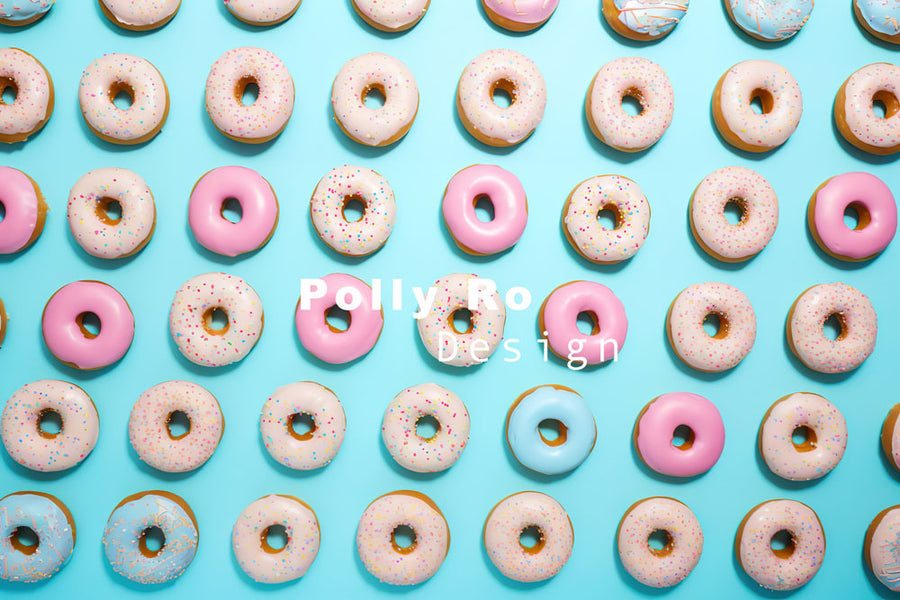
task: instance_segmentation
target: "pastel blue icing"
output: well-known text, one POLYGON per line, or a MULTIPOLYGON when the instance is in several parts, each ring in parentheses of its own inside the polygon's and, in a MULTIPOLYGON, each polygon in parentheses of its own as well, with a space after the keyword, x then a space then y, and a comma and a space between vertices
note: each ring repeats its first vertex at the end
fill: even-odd
POLYGON ((0 501, 0 579, 21 582, 35 582, 51 577, 69 561, 74 548, 74 532, 65 514, 57 504, 48 498, 39 495, 26 493, 8 496, 0 501), (28 555, 15 549, 10 538, 19 526, 30 528, 38 538, 37 550, 33 554, 28 555))
POLYGON ((897 35, 900 31, 900 0, 855 0, 856 5, 863 17, 871 28, 876 31, 891 36, 897 35))
POLYGON ((585 400, 579 394, 549 386, 543 386, 536 389, 522 399, 512 412, 507 423, 507 437, 511 449, 518 461, 531 470, 550 475, 568 472, 580 465, 590 454, 596 438, 596 427, 592 413, 585 400), (546 419, 555 419, 567 427, 567 439, 562 445, 550 446, 542 440, 538 427, 539 423, 546 419))
POLYGON ((620 11, 619 20, 627 27, 636 32, 654 37, 665 34, 674 28, 684 16, 688 9, 689 0, 614 0, 615 7, 620 11))
POLYGON ((12 21, 22 21, 27 20, 49 11, 55 2, 55 0, 10 0, 8 1, 0 1, 0 17, 12 21))
POLYGON ((812 12, 814 5, 814 0, 729 0, 731 12, 737 25, 747 33, 772 41, 787 39, 797 33, 805 24, 812 12))
POLYGON ((191 518, 179 504, 163 496, 149 494, 118 507, 109 518, 103 538, 107 558, 115 571, 128 579, 145 584, 161 583, 179 577, 194 559, 198 542, 198 532, 191 518), (148 558, 139 551, 139 541, 143 532, 151 527, 158 527, 165 536, 164 547, 155 557, 148 558))

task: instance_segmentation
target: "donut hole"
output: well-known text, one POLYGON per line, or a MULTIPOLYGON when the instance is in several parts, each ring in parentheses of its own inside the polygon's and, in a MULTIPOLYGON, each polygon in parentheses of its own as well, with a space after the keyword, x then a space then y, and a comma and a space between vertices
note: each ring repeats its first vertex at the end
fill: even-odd
POLYGON ((765 89, 757 88, 752 91, 750 97, 750 107, 753 112, 760 115, 765 115, 771 113, 774 108, 774 98, 771 92, 765 89))
POLYGON ((135 97, 135 92, 133 87, 128 83, 121 81, 117 81, 111 85, 107 92, 110 102, 117 108, 121 110, 128 110, 133 105, 135 97))
POLYGON ((636 88, 628 88, 625 92, 621 99, 621 107, 625 114, 631 117, 639 117, 645 110, 644 98, 642 92, 636 88))
POLYGON ((470 333, 474 330, 474 325, 472 312, 469 309, 460 307, 452 312, 449 319, 449 323, 453 331, 457 334, 462 335, 470 333))
POLYGON ((673 432, 671 442, 673 446, 683 451, 689 450, 692 446, 695 440, 695 435, 693 430, 687 425, 679 425, 673 432))
POLYGON ((410 526, 406 524, 401 524, 394 528, 391 534, 391 541, 394 551, 400 554, 408 554, 414 551, 417 541, 416 531, 410 526))
POLYGON ((723 207, 723 214, 727 222, 731 225, 737 225, 741 224, 745 221, 747 213, 747 203, 743 198, 735 197, 728 200, 723 207))
POLYGON ((172 411, 167 417, 166 422, 168 435, 173 440, 178 440, 188 435, 191 429, 191 420, 185 412, 180 410, 172 411))
POLYGON ((342 205, 342 218, 349 223, 359 222, 364 218, 366 211, 367 205, 364 199, 357 195, 352 195, 344 197, 342 205))
POLYGON ((545 537, 542 529, 535 525, 529 525, 520 532, 519 539, 519 544, 524 551, 529 554, 536 554, 541 551, 545 544, 545 537))
POLYGON ((53 409, 42 409, 38 415, 37 424, 37 431, 40 436, 47 439, 53 439, 63 431, 63 420, 61 414, 57 411, 53 409))
POLYGON ((770 549, 775 556, 782 559, 787 559, 791 557, 796 548, 796 540, 790 531, 782 529, 776 532, 770 539, 770 549))
POLYGON ((101 197, 96 200, 95 207, 95 212, 100 221, 107 225, 115 226, 121 222, 123 215, 123 208, 121 202, 116 199, 108 197, 101 197))
POLYGON ((900 102, 895 94, 886 90, 881 90, 874 94, 872 100, 872 107, 876 117, 883 119, 887 119, 891 118, 900 112, 900 102))
POLYGON ((153 526, 142 530, 138 544, 139 551, 145 558, 153 558, 160 554, 165 546, 166 540, 165 536, 162 530, 158 526, 153 526))
POLYGON ((349 312, 333 304, 325 313, 326 323, 331 331, 335 333, 338 333, 346 331, 350 328, 351 320, 351 316, 349 312))
POLYGON ((601 228, 606 231, 611 231, 619 228, 623 222, 618 207, 612 204, 606 204, 597 212, 597 220, 601 228))
POLYGON ((243 216, 243 210, 241 202, 237 198, 229 197, 224 200, 220 208, 220 214, 222 218, 231 223, 236 224, 242 220, 243 216))
POLYGON ((433 415, 421 415, 416 421, 416 435, 420 438, 426 441, 433 441, 436 437, 441 428, 440 422, 433 415))
POLYGON ((288 433, 294 438, 300 441, 305 441, 312 439, 317 428, 314 417, 308 413, 303 412, 299 413, 295 413, 289 416, 287 425, 288 433))
POLYGON ((251 75, 247 75, 238 80, 234 88, 235 99, 243 106, 252 106, 257 102, 260 91, 258 80, 251 75))
POLYGON ((15 103, 18 95, 18 88, 15 81, 8 77, 0 77, 0 104, 5 105, 10 105, 15 103))
POLYGON ((97 314, 89 311, 81 313, 76 317, 76 323, 84 337, 88 339, 97 338, 101 331, 101 322, 97 314))
POLYGON ((816 448, 817 438, 815 430, 805 425, 800 425, 793 430, 791 440, 794 447, 798 452, 806 452, 814 450, 816 448))
POLYGON ((543 419, 538 425, 538 432, 543 443, 549 446, 559 446, 563 444, 567 441, 567 426, 559 420, 553 419, 543 419))
POLYGON ((702 322, 702 326, 707 335, 714 339, 723 339, 727 337, 729 324, 727 317, 724 313, 716 312, 709 312, 704 318, 702 322))
POLYGON ((473 201, 476 218, 481 222, 488 223, 493 221, 495 217, 495 210, 494 205, 490 198, 486 195, 478 195, 473 201))
POLYGON ((9 538, 11 544, 14 549, 19 552, 26 555, 33 555, 38 549, 39 543, 39 539, 34 530, 26 526, 18 526, 12 533, 9 538))
POLYGON ((204 330, 210 335, 225 335, 230 327, 229 316, 226 310, 221 307, 210 307, 204 312, 202 320, 204 330))
POLYGON ((290 540, 285 527, 279 524, 275 524, 268 527, 263 530, 260 535, 260 543, 263 550, 267 553, 276 554, 284 550, 287 546, 290 540))
POLYGON ((0 201, 0 224, 5 219, 6 215, 6 208, 1 199, 0 201))
POLYGON ((516 102, 517 86, 510 80, 503 78, 494 82, 490 89, 490 95, 495 106, 502 109, 508 109, 516 102))
POLYGON ((647 537, 647 546, 651 554, 660 557, 670 554, 674 548, 674 539, 668 530, 656 529, 647 537))
POLYGON ((843 220, 844 224, 851 230, 861 230, 868 226, 871 221, 871 215, 866 207, 861 202, 852 202, 844 209, 843 220))
POLYGON ((846 323, 843 315, 837 313, 833 313, 826 318, 823 324, 823 334, 828 340, 835 341, 840 341, 846 337, 846 323))
POLYGON ((578 313, 576 320, 576 326, 580 333, 589 336, 596 335, 600 332, 598 317, 594 311, 583 311, 578 313))
POLYGON ((365 107, 371 110, 377 110, 383 107, 386 102, 386 92, 384 87, 379 83, 371 83, 366 86, 361 95, 361 100, 365 107))

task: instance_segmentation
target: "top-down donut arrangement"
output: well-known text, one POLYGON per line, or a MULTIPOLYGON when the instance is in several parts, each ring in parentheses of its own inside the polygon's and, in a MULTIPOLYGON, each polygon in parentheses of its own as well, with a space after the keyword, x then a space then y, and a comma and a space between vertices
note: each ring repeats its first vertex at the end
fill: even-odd
POLYGON ((818 7, 810 0, 591 0, 476 0, 451 4, 424 0, 215 0, 97 0, 91 9, 53 0, 0 2, 0 385, 0 594, 135 596, 146 592, 251 597, 279 590, 342 597, 386 596, 399 590, 442 598, 476 590, 487 597, 578 596, 590 585, 613 597, 647 597, 668 589, 678 597, 749 597, 794 591, 797 597, 868 597, 900 592, 900 405, 891 400, 897 283, 891 245, 897 230, 900 144, 900 0, 848 0, 818 7))

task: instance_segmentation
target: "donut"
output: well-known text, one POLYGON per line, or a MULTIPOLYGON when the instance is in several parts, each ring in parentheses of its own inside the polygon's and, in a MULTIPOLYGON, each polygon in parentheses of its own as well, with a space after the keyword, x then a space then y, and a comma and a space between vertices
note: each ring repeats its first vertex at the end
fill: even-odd
POLYGON ((55 0, 8 0, 0 2, 0 24, 13 27, 29 25, 39 20, 53 7, 55 0))
POLYGON ((253 580, 261 583, 276 584, 295 580, 305 575, 317 556, 320 543, 320 527, 315 513, 309 505, 294 496, 284 495, 267 495, 253 502, 242 511, 235 522, 232 533, 232 546, 235 558, 243 571, 253 580), (287 538, 286 546, 276 549, 269 545, 267 538, 271 527, 282 526, 287 538))
POLYGON ((585 259, 598 264, 615 264, 633 257, 644 244, 649 233, 651 211, 649 203, 638 184, 628 178, 617 175, 601 175, 584 180, 575 187, 569 195, 563 208, 562 217, 563 230, 570 245, 585 259), (614 229, 605 229, 597 218, 601 211, 611 211, 615 221, 614 229))
POLYGON ((714 466, 723 451, 725 440, 724 424, 717 408, 712 402, 700 395, 686 392, 672 392, 658 396, 645 405, 637 417, 633 432, 633 444, 640 460, 655 472, 672 477, 693 477, 706 472, 714 466), (678 427, 688 427, 688 434, 684 442, 678 447, 672 442, 678 427))
POLYGON ((260 433, 266 449, 275 461, 291 469, 305 471, 324 467, 334 459, 341 447, 346 429, 346 417, 341 404, 334 392, 318 383, 304 381, 286 385, 278 388, 263 405, 260 417, 260 433), (310 430, 302 434, 296 432, 294 428, 295 421, 307 416, 312 421, 310 430))
POLYGON ((132 581, 143 584, 158 584, 177 578, 190 564, 195 556, 199 538, 198 526, 193 511, 184 499, 170 492, 155 490, 137 493, 124 498, 114 509, 107 522, 103 537, 106 557, 115 572, 132 581), (161 530, 164 537, 163 547, 155 550, 148 548, 146 539, 149 531, 154 528, 161 530))
POLYGON ((898 416, 900 416, 900 404, 896 404, 889 412, 884 421, 881 432, 881 443, 883 451, 891 466, 900 471, 900 427, 898 427, 898 416))
POLYGON ((214 125, 224 135, 235 141, 253 144, 259 144, 272 140, 282 132, 290 118, 294 107, 295 89, 290 72, 282 61, 275 54, 263 49, 251 47, 242 47, 227 51, 212 66, 206 81, 205 102, 206 109, 214 125), (251 105, 244 105, 242 97, 249 84, 255 84, 258 88, 257 98, 251 105))
POLYGON ((890 155, 900 151, 900 79, 900 66, 888 63, 874 63, 857 70, 843 83, 837 94, 834 106, 834 118, 838 129, 844 139, 855 147, 870 153, 880 155, 890 155), (873 102, 880 102, 885 110, 883 119, 873 111, 873 102))
POLYGON ((218 401, 209 391, 197 384, 185 381, 168 381, 156 385, 143 392, 132 408, 128 426, 130 443, 141 460, 155 469, 165 472, 176 473, 192 471, 203 465, 214 453, 223 435, 225 423, 218 401), (183 413, 187 418, 188 430, 175 437, 168 426, 176 413, 183 413))
POLYGON ((735 552, 739 563, 747 575, 763 587, 771 590, 786 591, 801 587, 813 578, 820 568, 825 555, 826 545, 825 534, 818 516, 813 509, 800 502, 782 499, 764 502, 751 509, 740 523, 735 542, 735 552), (790 542, 785 548, 776 550, 771 547, 771 541, 781 530, 790 533, 790 542))
POLYGON ((527 32, 541 27, 552 15, 559 4, 559 0, 481 0, 482 7, 491 22, 500 27, 515 32, 527 32))
POLYGON ((451 391, 435 383, 426 383, 404 389, 392 400, 385 411, 382 426, 382 437, 386 448, 397 463, 405 469, 420 473, 433 473, 447 470, 457 461, 467 444, 469 436, 469 414, 463 401, 451 391), (425 438, 418 434, 417 425, 423 417, 432 417, 437 423, 437 430, 431 437, 425 438))
POLYGON ((376 344, 380 336, 384 322, 382 308, 374 306, 372 289, 362 281, 344 273, 333 273, 320 279, 322 294, 311 291, 308 298, 301 295, 295 311, 295 324, 300 342, 305 349, 319 359, 329 364, 345 364, 366 355, 376 344), (346 309, 349 315, 347 330, 337 329, 327 321, 328 312, 336 306, 346 309))
POLYGON ((0 297, 0 348, 2 348, 2 344, 4 340, 6 335, 7 323, 8 319, 2 299, 0 297))
POLYGON ((680 292, 670 305, 666 320, 667 337, 674 352, 685 364, 699 371, 714 373, 734 368, 744 359, 753 347, 756 337, 756 317, 752 306, 746 295, 737 288, 724 283, 711 282, 691 285, 680 292), (702 323, 711 315, 718 317, 719 324, 717 333, 711 337, 705 330, 702 323))
POLYGON ((125 29, 135 31, 149 31, 162 27, 172 19, 180 8, 181 0, 99 0, 100 7, 105 16, 114 24, 125 29))
POLYGON ((53 112, 54 104, 54 86, 49 73, 42 63, 28 53, 17 48, 1 48, 0 53, 0 92, 10 88, 15 92, 15 101, 10 105, 0 100, 0 142, 5 143, 23 142, 43 128, 53 112))
POLYGON ((779 42, 793 37, 806 23, 814 9, 814 0, 725 0, 725 6, 729 16, 736 26, 748 35, 763 42, 779 42))
POLYGON ((772 239, 779 221, 779 202, 773 187, 761 174, 744 167, 725 167, 710 174, 698 185, 692 196, 689 207, 691 232, 698 245, 709 255, 723 262, 736 263, 748 260, 762 251, 772 239), (729 204, 736 205, 740 212, 740 221, 735 224, 730 223, 724 214, 729 204))
POLYGON ((4 217, 0 223, 0 255, 20 252, 34 243, 43 231, 48 207, 36 182, 23 172, 10 167, 0 166, 0 203, 4 210, 4 217))
POLYGON ((235 18, 247 24, 257 26, 271 26, 284 22, 294 15, 303 0, 224 0, 224 5, 235 18))
POLYGON ((520 395, 508 410, 506 420, 506 440, 514 457, 526 468, 547 475, 558 475, 575 469, 590 455, 596 440, 596 425, 591 411, 585 400, 573 389, 560 385, 544 385, 531 388, 520 395), (545 420, 555 421, 559 428, 559 436, 552 440, 546 439, 538 427, 545 420))
POLYGON ((351 4, 360 18, 370 26, 381 31, 394 33, 408 30, 417 24, 424 16, 432 0, 352 0, 351 4))
POLYGON ((392 56, 378 52, 371 52, 349 60, 340 69, 333 82, 331 97, 334 119, 343 133, 358 143, 370 146, 387 146, 399 140, 407 134, 416 117, 419 104, 419 91, 414 76, 405 64, 392 56), (369 108, 365 102, 368 95, 374 91, 380 93, 385 103, 379 108, 369 108))
POLYGON ((689 6, 689 0, 602 0, 602 9, 604 17, 611 28, 624 37, 639 41, 653 41, 661 39, 671 33, 687 13, 689 6))
POLYGON ((34 471, 55 472, 73 468, 87 458, 95 446, 99 432, 99 417, 92 399, 82 388, 69 382, 54 380, 38 380, 24 386, 15 392, 6 403, 0 421, 0 437, 11 458, 21 465, 34 471), (41 427, 41 420, 48 415, 57 415, 62 423, 58 433, 45 432, 41 427))
POLYGON ((777 63, 765 60, 749 60, 734 65, 719 80, 714 90, 712 106, 714 121, 719 133, 726 142, 740 150, 757 153, 770 151, 784 144, 796 129, 801 119, 803 108, 802 96, 799 85, 789 71, 777 63), (752 106, 753 100, 758 100, 761 106, 762 113, 757 115, 752 106))
POLYGON ((458 82, 456 102, 458 115, 465 128, 474 138, 490 146, 507 147, 521 143, 531 135, 542 120, 546 104, 547 93, 544 78, 532 60, 516 51, 505 49, 493 49, 480 54, 467 65, 458 82), (500 107, 494 100, 494 94, 498 89, 506 93, 510 99, 509 107, 500 107))
POLYGON ((171 334, 181 354, 194 364, 211 367, 225 366, 240 361, 250 353, 262 334, 264 326, 264 313, 261 299, 253 288, 241 278, 224 273, 207 273, 190 278, 176 291, 170 311, 169 321, 171 334), (221 329, 213 329, 213 316, 216 311, 223 311, 227 319, 227 325, 221 329))
POLYGON ((360 559, 367 570, 381 582, 396 585, 414 585, 424 582, 434 575, 443 563, 449 549, 450 533, 446 520, 437 505, 426 495, 411 490, 400 490, 380 496, 370 503, 361 517, 357 531, 357 548, 360 559), (412 545, 405 547, 399 546, 395 537, 396 530, 404 525, 413 531, 412 545))
POLYGON ((656 143, 671 125, 674 109, 674 91, 665 70, 655 62, 639 57, 626 57, 613 60, 602 66, 592 80, 586 95, 585 106, 586 115, 591 131, 603 143, 618 150, 631 153, 645 150, 656 143), (641 106, 641 112, 636 116, 629 115, 621 105, 625 97, 634 98, 641 106))
POLYGON ((458 171, 446 186, 442 202, 442 215, 444 223, 457 246, 464 252, 471 255, 482 256, 500 253, 512 247, 519 241, 527 223, 528 209, 526 193, 519 180, 515 175, 496 165, 475 164, 458 171), (476 203, 485 198, 492 206, 493 216, 489 222, 481 221, 476 212, 476 203))
POLYGON ((70 230, 76 242, 90 255, 105 259, 124 258, 138 253, 150 240, 155 230, 156 212, 154 197, 146 182, 136 173, 126 169, 109 167, 89 171, 76 182, 69 193, 67 216, 70 230), (116 204, 121 210, 121 216, 109 216, 110 206, 116 204))
POLYGON ((900 506, 896 505, 885 509, 876 515, 867 529, 864 545, 864 554, 866 562, 876 579, 891 591, 895 592, 900 591, 900 550, 900 506))
POLYGON ((34 583, 49 579, 68 563, 74 549, 76 534, 74 519, 65 504, 54 496, 39 492, 23 491, 5 495, 0 502, 0 580, 13 582, 34 583), (37 539, 37 545, 25 545, 19 538, 28 529, 37 539))
POLYGON ((562 506, 552 497, 539 492, 525 491, 508 496, 495 505, 487 516, 483 530, 483 540, 488 556, 497 569, 506 577, 521 582, 537 582, 552 578, 564 567, 572 553, 574 541, 574 532, 570 518, 562 506), (538 538, 537 543, 529 548, 522 544, 521 535, 529 531, 535 532, 538 538))
POLYGON ((820 284, 809 288, 799 295, 791 307, 787 320, 787 340, 795 356, 808 368, 823 373, 841 373, 857 369, 874 350, 877 334, 877 316, 870 299, 854 287, 837 282, 828 284, 820 284), (830 317, 836 317, 841 329, 836 339, 832 340, 825 336, 823 326, 830 317))
POLYGON ((457 367, 468 367, 485 362, 499 346, 502 340, 506 319, 506 308, 496 290, 489 294, 484 281, 475 274, 454 273, 438 279, 427 293, 434 289, 434 297, 429 313, 417 319, 417 326, 421 340, 426 350, 441 363, 457 367), (460 332, 453 321, 459 311, 469 315, 469 328, 460 332), (476 289, 481 289, 483 293, 477 293, 470 295, 476 289))
POLYGON ((384 177, 375 171, 367 168, 346 165, 333 169, 319 181, 310 199, 310 215, 312 223, 320 238, 330 247, 341 255, 357 257, 370 255, 382 247, 387 241, 394 227, 397 209, 392 189, 384 177), (345 210, 354 201, 362 204, 362 217, 354 222, 348 219, 345 210))
POLYGON ((854 0, 854 12, 858 21, 863 28, 876 38, 887 42, 896 44, 900 43, 900 3, 895 0, 854 0))
POLYGON ((271 239, 279 220, 279 204, 272 185, 261 175, 252 169, 239 166, 227 166, 213 169, 204 174, 193 187, 188 204, 189 225, 197 242, 206 249, 217 254, 233 257, 259 249, 271 239), (236 200, 241 207, 241 219, 237 222, 232 222, 224 216, 225 204, 230 199, 236 200))
POLYGON ((134 317, 125 299, 112 287, 102 282, 85 280, 71 283, 57 290, 44 307, 41 326, 43 339, 48 349, 57 360, 71 367, 82 370, 96 370, 116 363, 126 354, 132 342, 134 334, 134 317), (96 335, 84 326, 84 317, 91 313, 100 320, 100 331, 96 335))
POLYGON ((169 108, 169 96, 167 86, 160 72, 147 60, 133 55, 113 53, 105 55, 91 63, 84 71, 79 84, 79 101, 83 117, 90 130, 101 139, 115 144, 130 145, 145 143, 157 135, 167 119, 169 108), (113 101, 119 93, 127 94, 132 104, 127 108, 119 108, 113 101))
POLYGON ((817 244, 825 253, 840 260, 859 262, 871 259, 879 254, 890 244, 897 229, 897 206, 893 195, 885 183, 874 175, 862 172, 851 172, 829 178, 817 188, 810 201, 807 213, 809 228, 817 244), (857 211, 858 223, 852 230, 844 223, 844 213, 849 207, 857 211))
POLYGON ((538 324, 540 333, 547 341, 550 350, 559 358, 570 361, 580 358, 588 365, 597 365, 610 360, 617 361, 619 353, 624 345, 628 328, 628 322, 622 302, 607 286, 591 281, 573 281, 555 288, 542 303, 539 313, 538 324), (591 334, 584 334, 577 328, 577 320, 580 313, 586 313, 594 324, 591 334))
POLYGON ((625 570, 640 583, 655 588, 664 588, 674 586, 688 577, 700 560, 703 548, 703 532, 695 515, 684 503, 668 497, 649 497, 632 504, 626 511, 619 523, 616 536, 619 557, 625 570), (660 531, 665 533, 667 542, 663 548, 657 549, 651 546, 649 542, 651 535, 660 531))

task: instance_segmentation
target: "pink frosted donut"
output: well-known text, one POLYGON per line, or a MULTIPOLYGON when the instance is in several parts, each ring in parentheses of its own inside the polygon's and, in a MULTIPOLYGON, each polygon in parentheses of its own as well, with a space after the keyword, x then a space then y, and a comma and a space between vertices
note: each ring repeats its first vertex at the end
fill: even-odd
POLYGON ((239 20, 250 25, 261 26, 269 26, 284 22, 292 16, 298 9, 302 0, 224 0, 225 7, 239 20))
POLYGON ((900 404, 895 404, 886 417, 881 430, 881 438, 882 448, 885 455, 890 463, 895 469, 900 470, 900 418, 900 404))
POLYGON ((811 198, 807 214, 810 229, 817 244, 828 254, 841 260, 864 261, 875 257, 889 245, 897 229, 897 206, 893 195, 887 185, 875 175, 862 172, 850 172, 830 178, 817 189, 811 198), (844 213, 848 207, 855 209, 858 215, 858 225, 853 229, 848 228, 844 221, 844 213))
POLYGON ((55 380, 40 380, 25 385, 12 395, 5 405, 0 423, 0 437, 11 458, 23 466, 34 471, 53 472, 69 469, 81 463, 93 450, 99 434, 99 418, 96 408, 88 394, 76 384, 55 380), (48 414, 58 414, 62 425, 58 433, 47 433, 41 427, 41 419, 48 414))
POLYGON ((670 306, 667 317, 667 335, 672 348, 678 357, 690 367, 704 372, 721 372, 735 367, 743 360, 753 347, 756 337, 756 319, 754 310, 747 296, 735 287, 722 283, 711 282, 691 285, 678 294, 670 306), (719 321, 718 332, 711 337, 703 327, 704 320, 711 315, 717 316, 719 321))
POLYGON ((482 5, 486 14, 492 22, 500 27, 517 32, 529 31, 537 28, 544 24, 552 15, 559 4, 559 0, 482 0, 482 5))
POLYGON ((639 457, 648 467, 661 474, 678 477, 691 477, 704 473, 713 467, 721 455, 725 441, 725 429, 720 413, 713 403, 700 395, 684 392, 673 392, 659 396, 646 405, 637 418, 633 434, 633 441, 639 457), (672 441, 675 429, 685 425, 690 431, 683 445, 675 446, 672 441))
POLYGON ((658 141, 670 126, 674 110, 674 91, 665 70, 655 62, 639 57, 626 57, 613 60, 601 67, 593 79, 586 97, 586 114, 591 130, 598 139, 609 146, 624 152, 637 152, 647 149, 658 141), (629 115, 621 106, 624 97, 631 97, 641 104, 641 112, 636 116, 629 115))
POLYGON ((384 324, 382 308, 373 306, 371 288, 361 280, 346 274, 334 273, 317 280, 307 295, 300 294, 295 313, 295 324, 300 341, 304 348, 322 361, 333 364, 344 364, 364 356, 374 347, 380 336, 384 324), (345 330, 339 330, 327 322, 328 311, 335 306, 349 312, 349 327, 345 330))
POLYGON ((726 167, 713 172, 705 178, 694 191, 689 208, 691 231, 698 244, 711 256, 725 262, 739 262, 750 259, 765 248, 775 233, 779 218, 779 206, 777 196, 771 184, 761 175, 752 170, 742 167, 726 167), (725 209, 730 204, 736 204, 742 215, 737 225, 730 223, 725 216, 725 209))
POLYGON ((221 133, 236 141, 255 144, 267 142, 278 136, 287 124, 293 111, 295 92, 293 80, 287 67, 275 54, 263 49, 251 47, 242 47, 227 51, 212 66, 206 82, 205 101, 206 109, 213 123, 221 133), (243 105, 242 96, 250 83, 256 84, 259 90, 256 101, 249 105, 243 105))
POLYGON ((488 515, 483 528, 483 541, 488 555, 492 562, 505 577, 522 582, 539 582, 555 576, 565 565, 572 553, 574 541, 574 533, 570 518, 562 506, 550 496, 537 492, 525 491, 507 497, 494 506, 488 515), (534 546, 526 547, 521 542, 520 535, 529 529, 538 531, 538 541, 534 546))
POLYGON ((43 229, 48 208, 36 182, 23 172, 10 167, 0 166, 0 202, 6 214, 0 224, 0 254, 12 254, 25 249, 37 240, 43 229))
POLYGON ((25 141, 44 126, 51 116, 54 106, 54 89, 51 77, 41 62, 26 52, 17 48, 1 48, 0 53, 0 92, 10 87, 16 91, 16 99, 11 105, 0 101, 0 142, 9 143, 25 141))
POLYGON ((125 299, 112 286, 96 281, 76 281, 57 290, 46 304, 42 316, 42 335, 48 350, 60 361, 72 367, 83 370, 99 369, 110 365, 121 359, 128 350, 133 340, 135 323, 133 315, 125 299), (96 315, 100 322, 100 331, 96 335, 84 327, 83 318, 90 313, 96 315))
POLYGON ((106 16, 119 27, 134 31, 148 31, 162 27, 172 19, 180 8, 181 0, 100 0, 101 9, 106 16))
POLYGON ((617 534, 618 554, 626 571, 642 584, 656 588, 672 587, 684 580, 698 564, 703 550, 703 532, 695 515, 686 505, 674 499, 665 497, 651 497, 637 502, 628 509, 619 524, 617 534), (656 531, 664 531, 668 542, 661 550, 649 546, 649 537, 656 531))
POLYGON ((559 357, 569 360, 579 357, 592 366, 611 360, 617 361, 619 353, 624 345, 628 328, 628 323, 624 307, 620 299, 606 286, 592 281, 574 281, 562 285, 553 290, 543 303, 539 313, 539 330, 548 342, 550 350, 559 357), (576 327, 579 313, 587 313, 593 322, 592 334, 584 334, 576 327))
POLYGON ((265 245, 274 233, 279 217, 279 205, 274 190, 266 179, 254 170, 239 165, 215 168, 203 175, 194 186, 189 199, 189 225, 199 244, 210 251, 226 256, 233 257, 256 250, 265 245), (223 214, 226 200, 234 198, 241 206, 241 219, 236 223, 229 220, 223 214))
POLYGON ((841 134, 849 143, 867 152, 882 155, 888 155, 900 151, 900 79, 900 66, 888 63, 875 63, 864 67, 852 74, 839 89, 834 105, 834 120, 841 134), (873 110, 874 101, 881 101, 885 108, 885 115, 881 119, 873 110))
POLYGON ((528 215, 527 197, 525 191, 517 177, 499 166, 491 165, 472 165, 456 173, 447 185, 442 202, 443 220, 456 244, 466 253, 476 255, 491 255, 509 249, 518 242, 526 226, 528 215), (488 222, 483 222, 478 218, 475 208, 477 200, 483 197, 487 198, 494 209, 494 217, 488 222))
POLYGON ((360 17, 371 26, 382 31, 393 32, 399 32, 407 30, 416 25, 424 16, 430 4, 430 0, 352 0, 352 6, 360 17))
POLYGON ((197 384, 185 381, 168 381, 156 385, 145 391, 134 404, 129 417, 129 440, 139 458, 153 468, 166 472, 185 472, 195 470, 204 464, 214 453, 223 435, 225 423, 218 401, 209 391, 197 384), (181 412, 188 418, 188 431, 175 437, 168 426, 174 414, 181 412))
POLYGON ((791 500, 771 500, 755 507, 746 515, 741 523, 736 537, 735 550, 739 562, 746 573, 764 588, 783 591, 799 588, 813 578, 821 566, 825 555, 826 545, 825 534, 817 514, 805 504, 791 500), (771 540, 779 532, 784 530, 790 533, 790 542, 784 549, 774 550, 771 546, 771 540))
POLYGON ((874 350, 877 336, 877 315, 869 298, 857 289, 843 283, 820 284, 807 289, 799 296, 790 309, 787 322, 787 337, 794 354, 809 368, 822 373, 838 373, 850 371, 859 367, 874 350), (824 335, 823 325, 832 315, 838 319, 841 329, 837 339, 832 340, 824 335))

